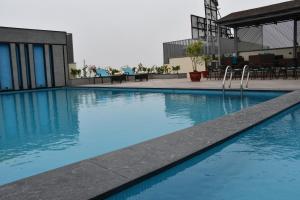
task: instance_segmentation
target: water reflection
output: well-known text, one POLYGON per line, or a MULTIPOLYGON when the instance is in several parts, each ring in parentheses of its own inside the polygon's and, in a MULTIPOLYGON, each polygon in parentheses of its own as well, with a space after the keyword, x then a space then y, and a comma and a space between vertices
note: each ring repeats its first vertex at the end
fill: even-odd
POLYGON ((68 93, 63 90, 56 90, 54 91, 43 91, 27 93, 16 93, 0 95, 0 162, 4 160, 11 159, 17 156, 25 155, 33 150, 38 151, 43 151, 55 148, 55 146, 59 146, 60 149, 65 149, 77 142, 79 133, 78 126, 78 119, 77 112, 73 111, 77 109, 71 101, 76 101, 76 98, 72 98, 72 96, 68 96, 68 93))
POLYGON ((237 95, 199 95, 201 96, 190 95, 166 94, 165 96, 166 112, 169 117, 180 117, 185 116, 191 120, 195 124, 199 123, 199 121, 205 121, 217 118, 218 117, 232 113, 248 107, 256 104, 265 100, 269 100, 267 98, 257 99, 247 95, 243 96, 237 95))

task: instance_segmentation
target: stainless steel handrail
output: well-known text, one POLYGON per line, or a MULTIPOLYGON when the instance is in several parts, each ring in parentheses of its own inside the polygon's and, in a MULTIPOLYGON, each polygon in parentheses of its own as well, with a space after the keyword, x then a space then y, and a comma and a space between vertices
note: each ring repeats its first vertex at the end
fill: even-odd
POLYGON ((225 72, 222 85, 223 91, 225 91, 225 85, 227 77, 227 73, 228 73, 230 69, 230 77, 229 82, 230 80, 228 88, 231 88, 232 77, 233 75, 233 71, 231 66, 227 66, 225 72))
POLYGON ((247 78, 245 88, 248 88, 250 73, 249 66, 247 65, 245 65, 243 69, 241 80, 240 88, 242 93, 244 89, 244 77, 247 70, 247 78))

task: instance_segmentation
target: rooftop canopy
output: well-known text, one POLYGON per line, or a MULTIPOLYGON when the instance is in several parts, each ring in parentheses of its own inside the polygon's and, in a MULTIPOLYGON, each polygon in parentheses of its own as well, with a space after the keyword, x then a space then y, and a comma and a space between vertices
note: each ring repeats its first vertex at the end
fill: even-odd
POLYGON ((291 0, 293 1, 289 1, 262 7, 232 13, 224 17, 217 21, 217 23, 223 26, 226 26, 234 28, 236 27, 251 26, 252 26, 269 23, 275 23, 279 21, 283 21, 287 20, 298 19, 300 18, 300 0, 291 0))

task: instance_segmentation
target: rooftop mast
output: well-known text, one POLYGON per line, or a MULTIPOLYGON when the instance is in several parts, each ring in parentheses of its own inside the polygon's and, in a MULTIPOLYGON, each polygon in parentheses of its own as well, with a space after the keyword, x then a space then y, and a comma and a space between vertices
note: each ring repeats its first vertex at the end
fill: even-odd
POLYGON ((206 41, 206 53, 209 54, 216 54, 216 49, 218 45, 218 35, 220 35, 220 37, 227 38, 232 38, 232 34, 230 29, 225 27, 220 27, 220 33, 218 33, 219 29, 219 28, 216 23, 216 22, 220 17, 220 15, 218 7, 219 5, 218 0, 204 0, 205 14, 205 18, 193 15, 191 16, 192 28, 192 38, 195 39, 201 39, 205 41, 206 41))

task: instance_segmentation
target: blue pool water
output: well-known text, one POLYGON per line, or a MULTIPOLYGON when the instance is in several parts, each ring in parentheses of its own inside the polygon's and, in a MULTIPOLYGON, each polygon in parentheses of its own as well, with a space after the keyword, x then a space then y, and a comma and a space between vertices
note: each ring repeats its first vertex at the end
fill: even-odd
POLYGON ((299 199, 300 193, 300 106, 297 106, 257 126, 226 142, 175 167, 130 188, 110 198, 111 200, 122 199, 170 199, 175 200, 187 199, 192 200, 196 199, 215 200, 276 200, 299 199))
POLYGON ((239 93, 232 92, 223 97, 221 91, 187 91, 165 90, 157 91, 129 90, 125 91, 115 90, 87 89, 59 89, 57 90, 45 90, 32 92, 12 93, 0 94, 0 185, 79 161, 96 156, 166 134, 184 128, 231 113, 278 96, 283 93, 267 93, 247 92, 242 100, 239 93))

